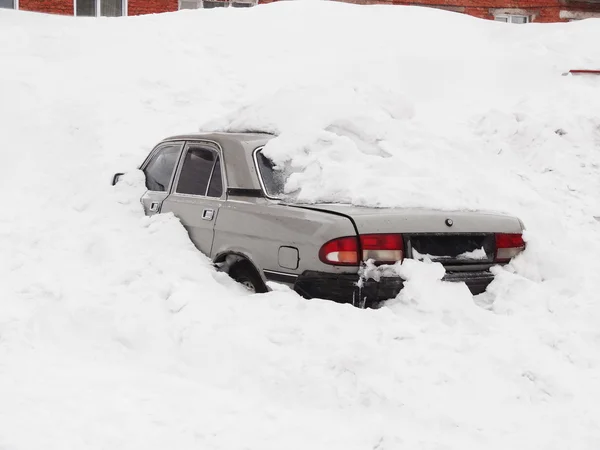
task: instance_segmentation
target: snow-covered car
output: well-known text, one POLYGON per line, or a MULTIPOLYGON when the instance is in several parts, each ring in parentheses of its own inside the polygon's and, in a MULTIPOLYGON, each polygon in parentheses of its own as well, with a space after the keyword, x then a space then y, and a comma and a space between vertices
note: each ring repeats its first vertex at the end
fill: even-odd
MULTIPOLYGON (((195 246, 231 277, 255 292, 267 292, 267 280, 286 284, 306 298, 325 298, 364 307, 397 296, 405 281, 399 276, 365 277, 363 267, 368 261, 370 267, 395 264, 408 258, 439 262, 446 268, 445 280, 465 283, 474 294, 483 292, 493 279, 491 266, 507 263, 524 249, 523 224, 517 217, 491 213, 418 209, 360 207, 343 204, 304 204, 283 198, 286 171, 278 169, 261 151, 273 135, 262 133, 203 133, 176 136, 165 139, 155 147, 140 167, 145 174, 147 190, 141 199, 146 215, 171 212, 181 220, 195 246)), ((122 174, 116 174, 112 181, 114 185, 122 174)))

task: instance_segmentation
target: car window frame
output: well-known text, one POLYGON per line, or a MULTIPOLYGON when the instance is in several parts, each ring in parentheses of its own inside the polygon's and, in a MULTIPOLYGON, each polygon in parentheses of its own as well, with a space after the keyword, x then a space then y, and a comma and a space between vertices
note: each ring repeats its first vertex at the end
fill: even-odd
POLYGON ((170 194, 172 189, 175 178, 178 168, 181 163, 181 159, 183 152, 185 141, 179 140, 175 140, 173 141, 163 141, 156 145, 146 158, 143 163, 139 166, 139 170, 143 171, 145 179, 146 177, 145 170, 157 154, 165 147, 175 145, 179 145, 178 154, 174 168, 170 178, 168 188, 164 191, 158 191, 147 189, 147 192, 153 192, 170 194))
MULTIPOLYGON (((170 192, 171 195, 175 195, 180 197, 201 198, 217 200, 222 200, 226 199, 227 183, 225 168, 225 163, 221 146, 216 141, 200 140, 186 140, 183 146, 175 173, 170 192), (177 192, 177 187, 188 150, 194 146, 198 146, 213 152, 217 154, 220 162, 221 178, 222 191, 221 196, 217 197, 205 195, 181 193, 177 192)), ((216 160, 215 160, 207 186, 205 193, 208 193, 214 173, 216 160)))
POLYGON ((260 167, 258 161, 258 153, 262 151, 265 145, 258 147, 254 150, 252 155, 255 168, 261 188, 265 197, 271 200, 281 201, 281 198, 270 195, 268 191, 264 182, 262 172, 260 171, 260 167))

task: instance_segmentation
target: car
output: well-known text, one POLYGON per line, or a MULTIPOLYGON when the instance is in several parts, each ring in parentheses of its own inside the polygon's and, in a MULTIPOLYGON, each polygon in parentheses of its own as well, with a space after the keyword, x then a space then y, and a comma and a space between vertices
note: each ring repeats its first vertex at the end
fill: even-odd
MULTIPOLYGON (((445 280, 465 283, 474 295, 483 292, 495 276, 489 271, 492 266, 505 264, 525 249, 522 220, 508 215, 467 211, 452 212, 419 208, 373 208, 339 204, 302 204, 282 197, 286 171, 277 168, 263 153, 264 146, 276 136, 260 132, 229 133, 217 132, 180 135, 164 139, 151 152, 139 168, 145 173, 147 190, 141 199, 145 214, 171 213, 180 219, 195 246, 225 272, 252 292, 268 292, 267 281, 285 284, 306 298, 320 298, 367 308, 396 296, 406 281, 398 276, 383 276, 378 280, 362 276, 365 262, 378 266, 394 264, 407 258, 440 262, 446 269, 445 280)), ((113 177, 113 185, 122 177, 120 172, 113 177)))

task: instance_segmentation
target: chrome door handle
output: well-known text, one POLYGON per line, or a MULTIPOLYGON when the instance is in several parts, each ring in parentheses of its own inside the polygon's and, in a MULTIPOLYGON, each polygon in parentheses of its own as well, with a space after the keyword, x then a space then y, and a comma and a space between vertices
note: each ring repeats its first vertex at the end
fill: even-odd
POLYGON ((149 210, 152 212, 157 212, 159 207, 159 203, 157 202, 151 202, 149 210))
POLYGON ((214 215, 214 210, 212 209, 204 209, 202 215, 202 219, 205 220, 210 221, 213 219, 214 215))

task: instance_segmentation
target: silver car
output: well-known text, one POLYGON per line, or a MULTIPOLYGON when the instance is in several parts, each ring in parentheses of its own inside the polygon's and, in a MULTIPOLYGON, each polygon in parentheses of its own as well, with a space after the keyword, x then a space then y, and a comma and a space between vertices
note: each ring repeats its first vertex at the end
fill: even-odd
MULTIPOLYGON (((264 133, 203 133, 176 136, 165 139, 155 147, 140 167, 145 174, 147 189, 141 200, 146 214, 172 213, 180 219, 195 246, 214 261, 215 265, 254 292, 267 292, 267 281, 284 283, 306 298, 322 298, 365 307, 396 296, 403 286, 404 280, 397 276, 383 276, 378 281, 365 278, 361 269, 366 261, 379 265, 393 264, 406 258, 423 259, 440 262, 446 269, 445 280, 465 283, 474 294, 483 292, 494 277, 489 270, 493 265, 506 263, 526 248, 522 237, 523 225, 518 218, 504 215, 474 212, 451 212, 423 209, 357 207, 343 204, 303 204, 287 202, 280 198, 285 177, 262 152, 263 146, 275 136, 264 133)), ((115 174, 114 185, 122 174, 115 174)))

